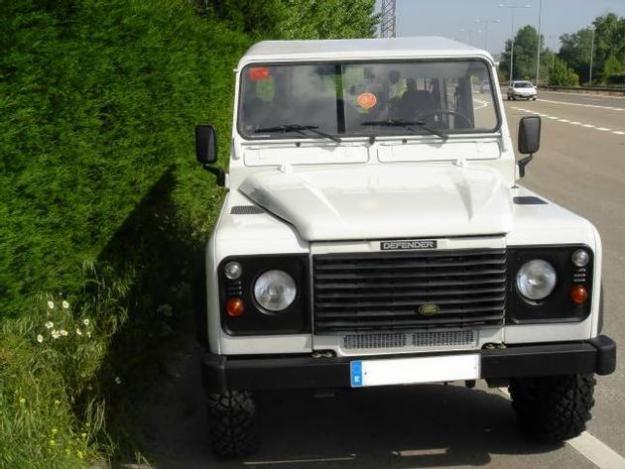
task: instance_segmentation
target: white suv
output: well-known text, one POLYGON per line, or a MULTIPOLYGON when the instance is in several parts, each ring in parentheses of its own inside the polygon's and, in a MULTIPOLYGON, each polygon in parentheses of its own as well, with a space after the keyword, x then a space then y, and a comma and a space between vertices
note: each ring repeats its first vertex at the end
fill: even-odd
POLYGON ((602 252, 599 232, 588 221, 518 184, 539 144, 540 116, 526 116, 520 121, 518 152, 529 156, 516 160, 492 58, 488 53, 454 41, 430 38, 262 42, 251 47, 238 63, 228 175, 216 166, 215 128, 205 124, 196 128, 197 159, 228 190, 206 251, 205 302, 199 313, 199 332, 207 348, 202 370, 208 396, 209 424, 214 452, 224 456, 238 456, 253 452, 259 440, 254 392, 270 389, 305 388, 355 388, 463 381, 469 386, 481 378, 492 386, 509 385, 520 428, 538 439, 558 441, 580 434, 590 416, 595 374, 609 374, 615 369, 615 343, 602 334, 601 274, 602 252), (487 92, 474 94, 472 83, 488 83, 487 92))
POLYGON ((528 81, 515 81, 507 88, 507 96, 508 100, 525 99, 530 100, 536 100, 537 96, 537 89, 535 85, 528 81))

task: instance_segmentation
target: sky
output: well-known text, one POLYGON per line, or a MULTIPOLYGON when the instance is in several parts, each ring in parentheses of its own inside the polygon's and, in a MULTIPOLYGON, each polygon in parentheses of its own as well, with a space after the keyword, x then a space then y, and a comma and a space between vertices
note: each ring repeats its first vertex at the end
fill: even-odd
MULTIPOLYGON (((498 4, 515 5, 530 5, 531 7, 514 10, 515 30, 527 24, 537 27, 538 21, 540 0, 397 0, 397 36, 411 36, 436 35, 451 38, 483 48, 486 40, 485 23, 476 23, 475 20, 500 20, 499 24, 488 22, 488 50, 495 55, 503 52, 505 40, 511 37, 511 9, 497 7, 498 4)), ((545 40, 545 46, 559 50, 559 36, 565 33, 572 33, 584 27, 589 26, 594 18, 610 11, 620 16, 625 16, 625 0, 542 0, 542 21, 541 32, 545 40)))

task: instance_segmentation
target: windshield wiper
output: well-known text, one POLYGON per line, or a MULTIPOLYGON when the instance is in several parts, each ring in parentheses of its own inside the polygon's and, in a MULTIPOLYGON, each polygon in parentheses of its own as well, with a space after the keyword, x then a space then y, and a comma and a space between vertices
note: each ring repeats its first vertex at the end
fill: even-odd
POLYGON ((322 137, 329 139, 338 143, 342 140, 337 136, 329 134, 323 131, 319 130, 318 126, 309 125, 291 124, 283 124, 277 126, 261 128, 255 130, 254 133, 269 132, 297 132, 302 135, 307 135, 303 132, 307 130, 314 133, 322 137))
POLYGON ((383 126, 392 127, 401 127, 411 131, 414 133, 419 133, 413 126, 417 126, 418 128, 426 131, 441 138, 446 140, 448 138, 448 134, 440 130, 429 127, 425 122, 421 121, 408 121, 394 119, 375 121, 366 121, 361 123, 361 125, 383 126))

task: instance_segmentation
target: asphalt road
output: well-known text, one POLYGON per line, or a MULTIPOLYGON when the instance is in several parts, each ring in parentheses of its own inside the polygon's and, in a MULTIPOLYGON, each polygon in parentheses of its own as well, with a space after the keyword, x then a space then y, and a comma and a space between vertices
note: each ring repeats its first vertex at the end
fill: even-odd
POLYGON ((516 135, 518 119, 524 115, 538 113, 543 115, 542 144, 522 183, 592 221, 601 230, 604 246, 604 276, 606 320, 605 332, 621 344, 619 356, 620 367, 614 375, 600 378, 596 393, 597 402, 587 434, 573 442, 555 446, 542 446, 526 441, 516 431, 510 403, 503 392, 480 385, 471 390, 458 385, 340 392, 332 398, 315 398, 308 392, 266 393, 261 398, 264 447, 254 458, 241 461, 219 461, 210 454, 198 365, 200 350, 189 341, 173 344, 170 379, 152 396, 141 423, 148 445, 150 463, 159 468, 309 467, 354 468, 462 467, 479 466, 508 468, 549 467, 625 467, 625 408, 625 365, 625 317, 622 310, 625 300, 625 99, 542 92, 536 102, 512 101, 505 104, 511 131, 516 135))

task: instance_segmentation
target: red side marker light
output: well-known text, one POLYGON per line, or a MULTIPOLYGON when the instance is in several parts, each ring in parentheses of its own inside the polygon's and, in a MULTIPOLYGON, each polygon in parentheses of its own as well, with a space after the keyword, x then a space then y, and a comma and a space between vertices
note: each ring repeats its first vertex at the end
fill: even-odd
POLYGON ((588 298, 588 293, 587 288, 583 285, 576 285, 571 288, 570 295, 574 303, 578 304, 582 304, 586 302, 588 298))
POLYGON ((270 75, 269 67, 251 67, 248 72, 248 75, 251 81, 263 81, 268 79, 270 75))
POLYGON ((232 297, 234 298, 229 298, 226 302, 226 313, 231 317, 238 317, 243 314, 245 310, 244 303, 242 299, 237 297, 232 297))

